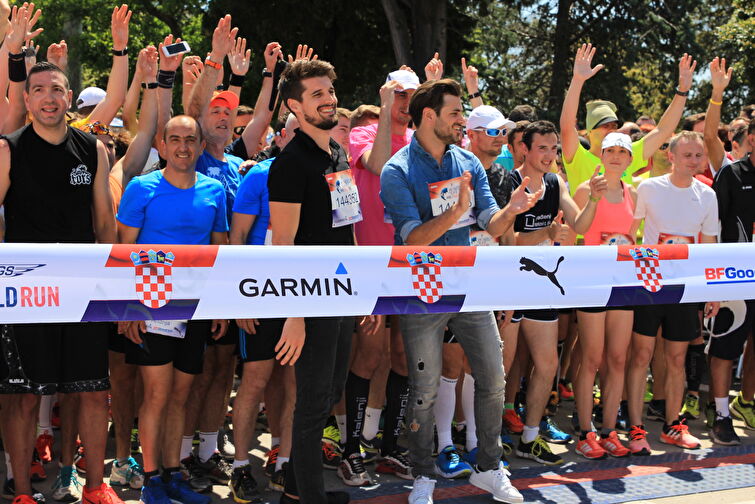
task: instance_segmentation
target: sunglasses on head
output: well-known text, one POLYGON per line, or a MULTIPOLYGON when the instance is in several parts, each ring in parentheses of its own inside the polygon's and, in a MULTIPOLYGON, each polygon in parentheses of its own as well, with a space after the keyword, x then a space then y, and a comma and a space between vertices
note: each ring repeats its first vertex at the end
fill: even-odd
POLYGON ((85 125, 89 133, 95 135, 110 135, 111 133, 109 127, 105 125, 99 121, 95 121, 97 122, 85 125))
POLYGON ((483 132, 487 135, 485 136, 493 137, 502 136, 506 136, 507 132, 506 128, 501 129, 489 128, 480 128, 474 130, 483 132))
POLYGON ((241 135, 244 131, 246 126, 237 126, 233 128, 233 132, 237 135, 241 135))

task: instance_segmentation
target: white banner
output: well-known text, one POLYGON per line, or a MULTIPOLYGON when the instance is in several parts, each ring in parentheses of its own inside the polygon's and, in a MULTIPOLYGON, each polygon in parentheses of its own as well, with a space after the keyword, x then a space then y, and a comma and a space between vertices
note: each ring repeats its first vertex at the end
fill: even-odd
POLYGON ((747 244, 563 247, 327 247, 133 245, 0 244, 0 323, 257 318, 296 316, 326 316, 608 306, 755 299, 755 247, 747 244))

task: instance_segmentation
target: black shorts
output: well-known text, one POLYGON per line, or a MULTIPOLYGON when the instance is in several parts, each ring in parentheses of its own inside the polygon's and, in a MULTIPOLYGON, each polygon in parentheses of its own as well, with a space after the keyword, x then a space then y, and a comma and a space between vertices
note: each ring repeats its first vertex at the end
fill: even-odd
POLYGON ((527 320, 545 322, 557 322, 559 317, 559 310, 555 309, 541 309, 537 310, 525 310, 521 311, 521 317, 527 320))
POLYGON ((610 307, 584 307, 578 308, 575 310, 587 313, 602 313, 608 311, 633 311, 633 307, 623 306, 614 306, 610 307))
POLYGON ((110 351, 121 353, 125 353, 126 349, 126 342, 127 338, 122 334, 118 334, 117 329, 117 323, 110 323, 111 326, 109 331, 108 338, 108 347, 110 351))
POLYGON ((208 336, 207 342, 207 346, 222 345, 236 345, 238 342, 238 333, 239 329, 237 324, 235 320, 231 319, 228 324, 227 332, 218 340, 213 339, 211 332, 208 336))
POLYGON ((145 333, 141 335, 143 342, 140 346, 127 339, 126 348, 126 363, 143 366, 155 366, 173 363, 173 368, 188 374, 197 375, 202 373, 204 353, 208 334, 211 328, 211 321, 193 320, 188 322, 185 338, 178 338, 150 333, 145 333))
POLYGON ((238 344, 239 355, 242 362, 249 362, 270 360, 276 357, 275 347, 279 342, 286 319, 287 318, 275 318, 271 319, 258 319, 259 325, 256 325, 256 334, 250 334, 239 328, 236 333, 238 344))
POLYGON ((692 341, 700 335, 700 324, 698 316, 698 303, 682 303, 680 304, 650 305, 635 306, 634 313, 633 331, 639 334, 653 337, 657 335, 658 328, 662 328, 662 334, 663 338, 670 341, 685 342, 692 341))
POLYGON ((66 393, 101 391, 110 389, 108 358, 108 334, 110 322, 84 323, 44 324, 24 324, 0 326, 0 344, 3 356, 0 360, 0 393, 22 394, 27 393, 46 395, 57 392, 66 393))
POLYGON ((459 343, 452 331, 447 327, 444 332, 443 341, 443 343, 459 343))
POLYGON ((751 300, 743 302, 733 302, 723 303, 714 321, 708 345, 708 355, 725 360, 736 360, 742 355, 744 344, 749 334, 753 338, 751 344, 755 343, 755 301, 751 300))

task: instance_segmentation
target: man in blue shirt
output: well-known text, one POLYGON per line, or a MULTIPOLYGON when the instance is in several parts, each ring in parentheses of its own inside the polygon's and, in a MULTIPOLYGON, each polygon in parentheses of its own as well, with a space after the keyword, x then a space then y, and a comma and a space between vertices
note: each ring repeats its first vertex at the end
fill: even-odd
MULTIPOLYGON (((516 215, 532 207, 542 193, 527 194, 522 188, 513 192, 508 205, 500 210, 491 193, 483 166, 473 154, 454 145, 462 138, 465 121, 461 100, 461 87, 455 80, 444 79, 425 83, 418 88, 410 102, 409 111, 417 130, 410 144, 399 151, 386 163, 381 174, 381 198, 395 226, 395 244, 400 245, 417 245, 419 252, 426 252, 429 245, 470 245, 469 223, 475 222, 495 237, 500 236, 513 224, 516 215)), ((501 464, 502 449, 500 435, 505 383, 500 338, 493 312, 431 313, 400 316, 400 321, 408 362, 423 362, 423 367, 409 365, 410 396, 407 417, 409 423, 409 449, 414 465, 415 484, 409 498, 409 504, 431 504, 435 481, 432 455, 433 423, 433 406, 441 374, 441 350, 444 330, 447 326, 456 334, 466 353, 476 379, 475 409, 479 447, 470 483, 491 493, 497 501, 522 503, 523 497, 511 484, 501 464)))

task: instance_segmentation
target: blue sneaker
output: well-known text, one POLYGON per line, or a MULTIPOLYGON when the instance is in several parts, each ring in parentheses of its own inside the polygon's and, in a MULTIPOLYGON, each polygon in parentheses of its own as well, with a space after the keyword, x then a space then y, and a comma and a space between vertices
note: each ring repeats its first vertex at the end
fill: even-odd
POLYGON ((184 479, 183 475, 180 471, 171 474, 171 479, 167 486, 167 493, 171 500, 179 502, 183 504, 211 504, 211 497, 200 494, 192 490, 188 481, 184 479))
POLYGON ((157 475, 151 477, 142 488, 140 498, 140 502, 144 504, 173 504, 167 493, 167 486, 163 481, 161 475, 157 475))
POLYGON ((501 440, 503 448, 505 454, 511 454, 515 445, 513 438, 507 433, 503 433, 501 436, 501 440))
MULTIPOLYGON (((464 458, 472 467, 476 466, 476 457, 478 449, 477 447, 465 454, 464 458)), ((501 453, 501 462, 503 467, 507 469, 510 465, 504 453, 501 453)))
POLYGON ((545 417, 540 424, 540 435, 548 442, 556 444, 569 444, 572 440, 572 436, 561 430, 555 423, 551 417, 545 417))
POLYGON ((452 444, 444 448, 438 455, 435 462, 435 472, 439 475, 449 479, 468 477, 473 471, 470 464, 463 460, 456 448, 452 444))

